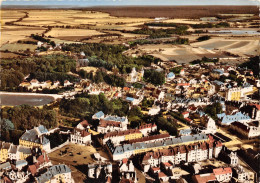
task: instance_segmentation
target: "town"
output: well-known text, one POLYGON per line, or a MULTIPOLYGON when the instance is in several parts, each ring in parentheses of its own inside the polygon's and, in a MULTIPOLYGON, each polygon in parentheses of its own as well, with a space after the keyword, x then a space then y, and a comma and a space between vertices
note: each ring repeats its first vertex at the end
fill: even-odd
MULTIPOLYGON (((33 51, 15 52, 19 57, 1 58, 1 70, 0 157, 0 183, 54 182, 75 183, 81 182, 116 183, 160 182, 193 183, 222 182, 254 183, 260 181, 259 152, 260 122, 260 66, 259 57, 256 53, 239 55, 232 52, 214 49, 214 54, 204 54, 189 61, 182 62, 180 58, 164 60, 163 52, 147 50, 139 46, 152 44, 165 46, 169 44, 190 46, 188 35, 203 34, 196 40, 190 40, 193 45, 211 39, 207 32, 196 30, 189 32, 190 27, 196 29, 194 25, 182 25, 164 22, 167 18, 157 17, 142 28, 132 31, 123 31, 124 34, 150 34, 149 38, 130 41, 123 40, 123 44, 87 43, 61 43, 46 34, 55 27, 48 27, 48 31, 42 34, 30 34, 27 40, 20 40, 19 44, 34 44, 37 48, 33 51), (176 27, 173 29, 154 29, 145 26, 157 26, 176 27), (175 35, 171 39, 163 34, 175 35), (155 43, 159 40, 165 42, 155 43)), ((201 17, 196 25, 200 28, 214 22, 211 26, 230 26, 232 20, 220 20, 215 17, 201 17)), ((29 17, 23 17, 22 20, 7 23, 8 26, 17 26, 29 17)), ((260 37, 249 36, 251 41, 260 37)), ((97 40, 96 36, 89 39, 97 40)), ((8 50, 4 53, 12 54, 8 50)))

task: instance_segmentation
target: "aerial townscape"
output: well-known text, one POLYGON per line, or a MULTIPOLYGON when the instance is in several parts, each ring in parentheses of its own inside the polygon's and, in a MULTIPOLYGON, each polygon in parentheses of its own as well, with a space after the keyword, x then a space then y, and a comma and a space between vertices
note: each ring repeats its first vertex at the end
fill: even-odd
POLYGON ((151 0, 152 6, 135 6, 124 1, 97 1, 102 4, 83 4, 89 1, 18 1, 5 0, 1 10, 1 34, 0 55, 1 61, 0 84, 0 183, 143 183, 220 183, 224 182, 239 183, 260 183, 260 175, 260 27, 259 9, 255 1, 243 0, 234 2, 246 2, 239 6, 228 1, 220 7, 208 0, 209 4, 197 6, 170 3, 169 6, 160 6, 157 1, 151 0), (56 2, 55 6, 47 3, 56 2))

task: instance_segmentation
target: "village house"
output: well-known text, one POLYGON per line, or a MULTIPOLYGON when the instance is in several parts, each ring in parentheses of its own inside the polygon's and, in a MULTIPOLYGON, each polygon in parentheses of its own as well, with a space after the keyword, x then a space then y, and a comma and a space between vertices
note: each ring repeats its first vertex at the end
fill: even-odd
POLYGON ((215 134, 217 129, 216 123, 215 122, 210 116, 206 115, 204 116, 204 120, 206 120, 206 129, 202 130, 203 133, 208 134, 215 134))
POLYGON ((65 80, 64 83, 64 87, 68 87, 73 85, 73 83, 69 82, 71 81, 65 80))
POLYGON ((155 105, 149 110, 148 115, 152 115, 151 116, 155 115, 159 113, 161 109, 160 110, 160 106, 157 106, 155 105))
POLYGON ((132 161, 127 159, 124 159, 120 161, 119 167, 120 177, 121 179, 124 178, 131 181, 132 182, 137 183, 137 177, 136 173, 135 168, 132 161))
POLYGON ((252 138, 260 136, 260 127, 259 123, 260 123, 259 121, 249 123, 245 123, 239 122, 236 121, 236 122, 231 123, 230 128, 235 131, 242 135, 243 136, 247 138, 252 138))
POLYGON ((52 165, 51 161, 50 161, 48 156, 46 152, 44 151, 42 152, 37 152, 37 154, 33 155, 33 164, 30 164, 28 167, 28 172, 32 174, 32 176, 35 176, 40 170, 44 168, 52 165))
POLYGON ((60 165, 54 165, 50 167, 48 167, 46 172, 37 177, 35 177, 36 182, 39 183, 44 183, 49 181, 52 182, 57 183, 61 182, 72 183, 74 182, 72 177, 71 174, 71 170, 68 166, 63 164, 58 164, 60 165))
POLYGON ((91 125, 89 124, 87 120, 83 120, 83 121, 79 123, 76 127, 78 129, 82 130, 86 130, 90 129, 91 125))
POLYGON ((248 182, 252 181, 253 183, 254 179, 253 176, 254 178, 254 176, 252 172, 249 172, 244 169, 243 166, 239 165, 238 166, 233 168, 234 171, 233 176, 237 181, 238 182, 248 182))
POLYGON ((217 181, 222 182, 229 182, 231 180, 232 174, 232 169, 229 167, 225 168, 219 168, 213 169, 213 172, 217 180, 217 181))
POLYGON ((175 74, 172 72, 171 72, 167 74, 166 81, 168 81, 168 82, 173 80, 175 78, 175 74))
POLYGON ((87 132, 86 130, 82 130, 80 129, 74 128, 73 132, 70 135, 70 139, 71 143, 82 145, 89 145, 91 142, 91 133, 87 132))
POLYGON ((148 133, 155 132, 157 129, 157 125, 155 124, 149 123, 151 124, 146 124, 139 126, 138 130, 139 128, 139 131, 144 135, 142 136, 147 136, 150 134, 148 133))
POLYGON ((242 93, 241 88, 231 88, 227 90, 226 93, 226 100, 230 100, 239 101, 242 96, 242 93))
POLYGON ((2 162, 6 162, 6 161, 8 158, 8 152, 12 144, 10 143, 5 142, 1 142, 0 145, 0 161, 2 162))
POLYGON ((260 120, 260 106, 259 104, 249 103, 244 104, 244 102, 241 107, 238 109, 242 112, 246 114, 251 118, 253 119, 251 120, 260 120))
POLYGON ((98 179, 100 177, 100 173, 104 172, 106 173, 105 177, 107 178, 105 179, 111 179, 112 177, 112 164, 110 163, 100 163, 98 164, 88 164, 87 173, 87 174, 89 178, 98 179), (111 178, 108 178, 109 177, 111 178))
POLYGON ((110 116, 109 115, 102 118, 101 118, 99 122, 99 126, 97 128, 97 132, 102 133, 112 132, 115 131, 122 131, 127 130, 128 120, 128 118, 126 117, 110 116))

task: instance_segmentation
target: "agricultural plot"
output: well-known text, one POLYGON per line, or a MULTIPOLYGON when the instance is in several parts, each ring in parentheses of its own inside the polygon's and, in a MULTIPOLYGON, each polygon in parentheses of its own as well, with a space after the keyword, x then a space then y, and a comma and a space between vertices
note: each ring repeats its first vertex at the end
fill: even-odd
POLYGON ((79 29, 70 29, 54 28, 49 32, 45 35, 48 36, 54 37, 61 40, 76 41, 80 41, 82 39, 88 38, 92 36, 103 35, 104 33, 95 30, 79 29))
POLYGON ((210 58, 221 57, 221 55, 217 52, 209 50, 203 48, 193 47, 189 45, 177 45, 163 44, 159 44, 155 45, 149 44, 150 45, 145 45, 139 46, 135 49, 126 51, 126 54, 129 55, 142 56, 140 55, 148 54, 152 55, 161 59, 164 61, 171 61, 173 60, 178 62, 179 63, 188 63, 192 61, 197 59, 201 59, 202 57, 206 56, 210 58), (137 55, 135 54, 138 53, 137 55))
POLYGON ((22 40, 27 38, 32 34, 39 34, 44 32, 45 30, 44 28, 38 27, 30 27, 12 26, 6 26, 6 25, 1 27, 1 41, 0 46, 2 46, 4 44, 17 42, 18 40, 22 40))
POLYGON ((37 48, 37 45, 25 44, 16 43, 10 44, 9 43, 4 45, 0 48, 0 51, 6 51, 6 50, 10 52, 19 52, 28 50, 33 51, 37 48))
POLYGON ((24 16, 25 16, 25 14, 23 10, 1 10, 0 13, 1 20, 1 24, 3 25, 7 22, 10 22, 15 21, 24 16))
POLYGON ((17 22, 17 24, 21 25, 40 26, 78 26, 82 25, 93 26, 116 26, 120 29, 126 26, 130 27, 134 25, 135 26, 139 24, 141 24, 148 21, 153 19, 143 18, 123 18, 111 16, 108 13, 98 12, 79 10, 54 10, 56 11, 50 10, 26 10, 29 14, 28 13, 28 18, 23 19, 21 22, 17 22))
POLYGON ((241 56, 246 55, 257 55, 259 51, 258 52, 259 47, 259 43, 260 39, 256 37, 254 38, 256 39, 241 39, 239 38, 235 39, 216 38, 201 42, 198 42, 191 45, 194 46, 200 47, 205 49, 210 50, 216 49, 230 52, 231 53, 241 55, 241 56))

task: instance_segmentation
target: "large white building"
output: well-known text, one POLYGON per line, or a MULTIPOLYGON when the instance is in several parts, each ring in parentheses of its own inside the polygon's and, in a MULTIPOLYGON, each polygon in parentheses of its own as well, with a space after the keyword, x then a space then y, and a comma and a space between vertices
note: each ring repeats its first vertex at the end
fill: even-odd
POLYGON ((70 137, 70 141, 75 144, 86 145, 90 144, 91 142, 91 133, 88 132, 84 130, 82 130, 75 128, 71 134, 70 137))

